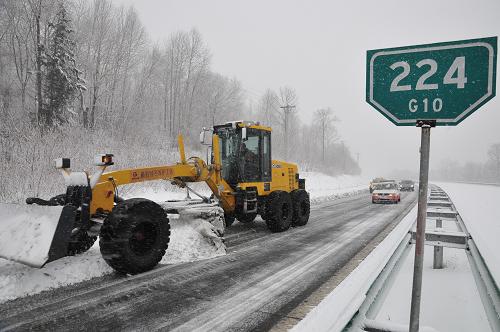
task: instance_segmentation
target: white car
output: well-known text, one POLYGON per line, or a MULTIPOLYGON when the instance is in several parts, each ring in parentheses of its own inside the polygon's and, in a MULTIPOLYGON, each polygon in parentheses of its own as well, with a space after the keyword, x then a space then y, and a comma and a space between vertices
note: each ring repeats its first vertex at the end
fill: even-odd
POLYGON ((372 193, 372 203, 392 203, 396 204, 400 202, 401 198, 398 184, 395 182, 383 182, 375 184, 374 189, 372 193))

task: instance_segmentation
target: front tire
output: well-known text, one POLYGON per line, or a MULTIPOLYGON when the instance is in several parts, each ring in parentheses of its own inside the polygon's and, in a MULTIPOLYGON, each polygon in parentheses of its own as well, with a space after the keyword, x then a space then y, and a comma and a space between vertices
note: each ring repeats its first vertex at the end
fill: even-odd
POLYGON ((310 201, 309 194, 304 189, 298 189, 291 192, 291 196, 293 207, 293 215, 292 226, 302 226, 306 225, 309 219, 310 213, 310 201))
POLYGON ((231 226, 234 223, 235 219, 234 215, 232 214, 224 214, 224 218, 225 226, 226 228, 231 226))
POLYGON ((249 223, 253 222, 256 217, 257 213, 251 213, 247 214, 244 214, 237 216, 238 221, 242 222, 243 223, 249 223))
POLYGON ((79 231, 72 235, 68 244, 67 253, 68 256, 73 256, 88 251, 94 244, 97 239, 97 236, 89 236, 86 231, 79 231))
POLYGON ((134 198, 122 202, 116 205, 105 221, 100 232, 100 251, 107 264, 120 273, 136 274, 153 269, 161 260, 168 246, 170 235, 170 226, 166 211, 159 205, 149 200, 140 198, 134 198))
POLYGON ((281 232, 289 229, 292 223, 293 213, 293 208, 291 196, 287 192, 281 191, 274 191, 269 195, 268 199, 268 203, 266 205, 266 223, 269 229, 273 232, 281 232))

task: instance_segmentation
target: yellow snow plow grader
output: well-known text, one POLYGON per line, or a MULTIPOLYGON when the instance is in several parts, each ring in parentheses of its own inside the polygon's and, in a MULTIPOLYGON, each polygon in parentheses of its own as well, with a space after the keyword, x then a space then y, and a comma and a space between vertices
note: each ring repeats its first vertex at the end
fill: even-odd
POLYGON ((236 121, 204 129, 200 135, 200 143, 212 146, 208 163, 197 157, 186 159, 182 135, 178 137, 180 161, 173 165, 105 171, 114 163, 112 154, 99 155, 96 161, 97 171, 92 175, 82 172, 70 172, 70 159, 57 159, 56 166, 63 174, 67 189, 65 194, 56 196, 48 200, 37 198, 27 198, 28 205, 0 204, 0 257, 23 263, 35 267, 41 267, 51 261, 86 251, 93 245, 98 235, 101 254, 107 263, 116 270, 123 273, 139 273, 152 269, 162 258, 168 246, 170 235, 169 217, 183 209, 199 219, 220 215, 221 227, 216 228, 219 236, 223 235, 224 227, 232 224, 236 220, 245 223, 253 221, 259 214, 272 232, 282 232, 293 226, 303 226, 308 222, 310 207, 309 195, 305 190, 305 180, 300 178, 296 164, 271 159, 271 128, 252 122, 236 121), (190 190, 188 182, 205 182, 213 193, 211 198, 200 196, 202 201, 188 201, 187 204, 162 202, 158 203, 142 198, 123 199, 117 195, 119 186, 153 180, 169 180, 175 185, 190 190))

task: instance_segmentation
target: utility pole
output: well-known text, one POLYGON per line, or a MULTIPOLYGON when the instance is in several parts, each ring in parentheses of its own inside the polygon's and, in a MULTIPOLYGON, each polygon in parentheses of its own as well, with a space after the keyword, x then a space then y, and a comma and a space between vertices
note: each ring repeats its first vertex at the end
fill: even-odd
POLYGON ((325 132, 326 122, 324 121, 323 120, 321 124, 322 130, 322 163, 325 164, 325 132))
POLYGON ((279 107, 284 110, 284 133, 285 151, 285 155, 284 157, 286 161, 288 158, 288 117, 292 110, 297 106, 293 105, 287 104, 279 107))

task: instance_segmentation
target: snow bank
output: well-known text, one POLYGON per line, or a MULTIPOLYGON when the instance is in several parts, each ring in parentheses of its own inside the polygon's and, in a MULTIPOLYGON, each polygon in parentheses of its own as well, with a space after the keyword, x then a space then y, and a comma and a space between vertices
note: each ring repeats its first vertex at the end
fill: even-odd
MULTIPOLYGON (((480 331, 484 332, 491 331, 475 283, 464 249, 444 248, 444 269, 433 269, 433 248, 425 245, 421 303, 420 324, 432 327, 441 332, 463 332, 480 331)), ((380 323, 399 323, 407 326, 410 318, 411 296, 414 261, 414 245, 412 245, 410 252, 403 262, 400 270, 376 318, 380 323)), ((443 229, 447 230, 449 225, 452 231, 456 225, 443 223, 443 229)))
MULTIPOLYGON (((306 190, 309 192, 312 204, 333 200, 344 197, 352 196, 367 191, 370 181, 360 176, 345 175, 335 176, 331 176, 318 172, 301 172, 300 177, 306 179, 306 190)), ((162 201, 166 199, 186 199, 186 190, 173 187, 168 187, 169 191, 166 191, 137 186, 127 193, 126 198, 137 197, 141 197, 156 201, 162 201)), ((195 183, 190 186, 200 194, 207 197, 212 194, 209 188, 203 183, 195 183)), ((194 194, 190 193, 191 197, 196 198, 194 194)))
POLYGON ((290 330, 296 332, 303 331, 342 331, 363 302, 369 289, 392 255, 415 221, 417 213, 417 206, 415 206, 384 240, 338 285, 322 302, 307 314, 305 318, 290 330))
POLYGON ((498 287, 500 288, 500 261, 497 256, 500 251, 500 241, 497 239, 500 234, 500 186, 456 183, 435 183, 439 186, 447 193, 454 204, 485 261, 498 287))
MULTIPOLYGON (((433 269, 433 259, 434 251, 432 246, 424 246, 424 260, 420 320, 420 324, 431 326, 439 331, 446 332, 491 331, 484 311, 466 253, 463 249, 443 248, 444 269, 433 269)), ((379 322, 392 324, 396 323, 408 323, 410 319, 410 312, 414 259, 414 244, 410 249, 410 253, 401 264, 401 268, 376 318, 379 322)), ((439 231, 449 234, 456 233, 459 229, 455 220, 445 218, 439 231)), ((426 232, 436 230, 436 220, 428 217, 426 225, 426 232)), ((439 184, 444 189, 449 195, 449 191, 439 184)), ((449 210, 443 207, 443 212, 449 210)))
POLYGON ((306 179, 306 189, 310 194, 312 204, 332 200, 344 197, 355 195, 368 190, 369 181, 359 176, 343 175, 334 177, 316 172, 303 172, 299 174, 306 179))
MULTIPOLYGON (((41 269, 33 268, 17 263, 0 259, 0 303, 8 300, 75 283, 112 273, 114 272, 101 257, 97 242, 90 250, 85 253, 71 257, 66 257, 48 264, 41 269)), ((200 226, 209 222, 195 219, 188 224, 181 219, 171 220, 171 235, 169 247, 160 264, 173 264, 210 258, 225 254, 225 248, 214 245, 213 241, 203 235, 198 227, 211 229, 210 226, 200 226)))

